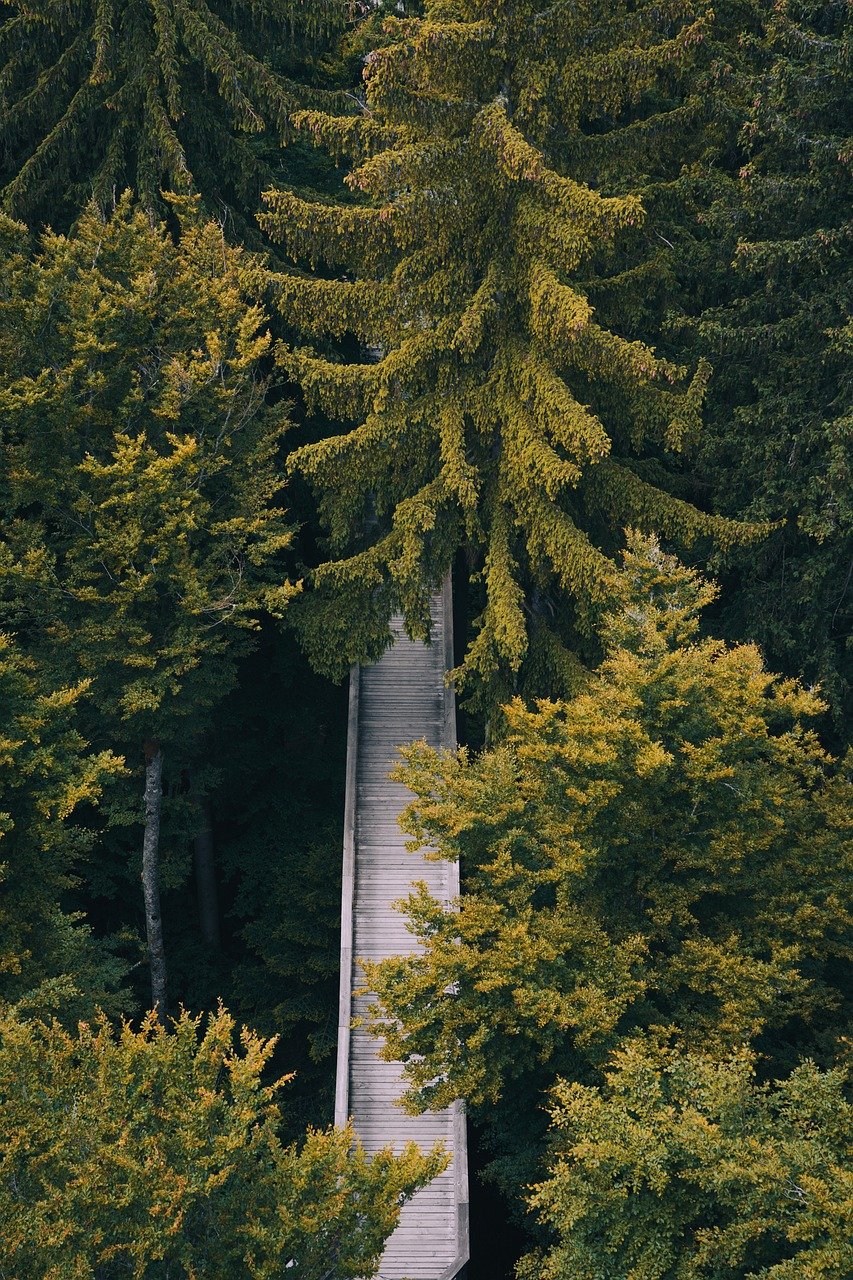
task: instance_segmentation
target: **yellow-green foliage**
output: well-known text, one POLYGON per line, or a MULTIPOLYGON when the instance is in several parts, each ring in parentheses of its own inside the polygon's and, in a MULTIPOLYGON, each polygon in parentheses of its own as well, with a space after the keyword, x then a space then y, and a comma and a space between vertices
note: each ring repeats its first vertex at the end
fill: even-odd
POLYGON ((169 1275, 177 1280, 289 1280, 290 1276, 354 1278, 372 1274, 404 1201, 439 1172, 445 1161, 440 1153, 424 1156, 412 1145, 397 1157, 387 1150, 368 1159, 354 1143, 351 1129, 310 1131, 299 1146, 284 1146, 277 1135, 282 1111, 278 1098, 287 1077, 269 1085, 261 1079, 275 1045, 244 1029, 237 1039, 232 1018, 221 1008, 204 1026, 184 1013, 168 1032, 150 1014, 136 1032, 128 1024, 115 1034, 104 1020, 70 1035, 59 1027, 8 1015, 0 1020, 0 1223, 0 1266, 4 1274, 30 1280, 151 1280, 169 1275))
POLYGON ((381 648, 390 604, 403 603, 413 630, 426 628, 426 591, 466 540, 482 566, 486 607, 461 673, 481 688, 511 683, 528 650, 529 630, 547 630, 549 611, 558 607, 565 640, 572 601, 587 623, 613 590, 615 569, 608 555, 624 523, 664 530, 686 544, 706 536, 724 543, 755 537, 761 529, 710 517, 646 481, 632 470, 638 454, 674 455, 696 439, 709 369, 702 362, 691 372, 597 322, 584 277, 606 269, 613 248, 645 218, 639 195, 602 188, 583 146, 632 146, 631 116, 654 114, 659 134, 666 135, 668 113, 682 103, 711 18, 705 7, 680 3, 538 6, 532 0, 430 1, 423 18, 385 21, 384 40, 365 60, 365 112, 355 119, 304 111, 295 121, 314 142, 350 162, 351 204, 312 203, 287 190, 268 192, 261 224, 298 264, 322 269, 327 275, 283 274, 275 278, 282 315, 312 346, 279 347, 279 362, 301 385, 311 407, 341 423, 340 432, 298 449, 290 462, 316 489, 332 552, 296 612, 315 661, 338 672, 350 657, 381 648), (334 344, 345 334, 361 342, 361 363, 337 359, 334 344), (341 643, 325 644, 327 626, 341 643))
POLYGON ((718 1063, 697 1054, 652 1053, 635 1044, 615 1054, 601 1089, 563 1082, 552 1091, 551 1173, 533 1192, 531 1201, 556 1243, 524 1260, 517 1273, 524 1280, 686 1280, 847 1280, 853 1272, 853 1171, 850 1160, 853 1123, 845 1070, 822 1072, 808 1061, 774 1087, 756 1083, 754 1061, 748 1053, 718 1063))
POLYGON ((458 1095, 489 1106, 503 1097, 507 1114, 520 1106, 533 1126, 541 1087, 558 1074, 589 1079, 628 1033, 721 1055, 753 1041, 785 1068, 798 1038, 821 1035, 827 1054, 845 1021, 839 967, 850 954, 850 780, 807 726, 823 705, 815 694, 765 671, 757 649, 699 638, 698 613, 715 592, 655 545, 633 535, 622 576, 623 606, 608 621, 606 659, 582 692, 570 702, 510 703, 503 742, 476 758, 410 745, 397 775, 416 794, 403 822, 418 844, 462 862, 465 890, 457 911, 441 905, 422 886, 404 903, 422 953, 365 965, 368 986, 380 994, 373 1021, 388 1036, 387 1055, 405 1061, 412 1107, 443 1105, 458 1095))
POLYGON ((279 563, 291 536, 277 497, 282 484, 276 458, 287 422, 286 406, 268 407, 263 364, 271 343, 263 311, 253 302, 262 277, 251 257, 226 245, 220 226, 199 219, 193 201, 174 201, 182 232, 178 244, 125 198, 106 222, 90 207, 70 237, 49 235, 33 250, 21 228, 7 222, 0 310, 0 344, 8 376, 0 389, 3 531, 0 547, 0 595, 7 616, 68 680, 90 679, 93 701, 110 718, 110 731, 169 740, 204 732, 204 715, 231 685, 234 661, 261 610, 279 616, 293 592, 279 563))

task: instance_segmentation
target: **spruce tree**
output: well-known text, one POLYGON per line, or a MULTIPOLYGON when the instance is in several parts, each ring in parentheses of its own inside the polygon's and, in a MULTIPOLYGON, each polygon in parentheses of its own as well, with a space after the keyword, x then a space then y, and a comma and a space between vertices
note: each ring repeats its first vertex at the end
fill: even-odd
POLYGON ((331 557, 317 567, 297 617, 309 651, 324 668, 339 674, 351 658, 380 651, 390 608, 400 603, 414 632, 426 629, 426 595, 464 543, 484 584, 484 609, 462 671, 492 698, 515 683, 524 658, 542 684, 566 688, 571 650, 613 588, 612 559, 624 523, 634 522, 686 543, 712 538, 725 547, 758 531, 699 510, 678 498, 667 469, 697 435, 709 369, 699 360, 690 372, 632 335, 629 304, 618 328, 601 324, 589 299, 591 281, 607 277, 610 316, 637 292, 636 272, 648 265, 625 250, 644 218, 643 201, 617 173, 633 178, 635 187, 678 175, 685 123, 697 114, 695 77, 712 21, 704 3, 539 6, 528 0, 431 0, 422 18, 387 19, 366 63, 363 110, 352 117, 307 110, 295 118, 303 132, 348 165, 349 201, 310 202, 285 189, 268 192, 261 224, 300 267, 275 279, 282 315, 301 337, 279 352, 282 365, 301 385, 310 408, 340 424, 340 430, 296 451, 291 463, 317 491, 331 557), (341 340, 360 343, 361 358, 341 359, 341 340))
POLYGON ((742 105, 740 140, 733 169, 718 155, 703 179, 716 196, 705 216, 705 268, 716 298, 689 276, 682 294, 683 311, 696 314, 697 300, 705 309, 694 330, 718 371, 712 387, 699 473, 721 512, 746 512, 752 519, 785 518, 764 544, 748 555, 738 553, 727 586, 725 613, 728 632, 759 641, 775 666, 819 680, 840 725, 849 694, 851 492, 850 443, 853 402, 851 371, 853 151, 853 23, 849 4, 786 1, 764 7, 762 28, 748 45, 733 88, 742 105))
POLYGON ((92 198, 107 209, 127 186, 133 186, 146 208, 161 214, 160 189, 203 192, 210 211, 227 221, 236 218, 243 233, 251 230, 251 216, 262 188, 280 168, 276 149, 288 134, 291 111, 312 98, 304 83, 317 75, 312 65, 344 21, 345 0, 173 0, 41 0, 8 0, 0 6, 0 111, 3 117, 3 149, 0 172, 4 208, 13 215, 59 228, 92 198))

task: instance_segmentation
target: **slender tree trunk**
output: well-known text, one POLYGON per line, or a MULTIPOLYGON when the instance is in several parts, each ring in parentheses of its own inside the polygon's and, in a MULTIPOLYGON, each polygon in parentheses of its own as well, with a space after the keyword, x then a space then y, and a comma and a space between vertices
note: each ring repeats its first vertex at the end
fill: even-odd
POLYGON ((219 951, 221 945, 218 900, 210 803, 207 799, 200 801, 201 825, 194 839, 194 856, 200 929, 203 940, 210 950, 219 951))
POLYGON ((152 1006, 163 1019, 165 1015, 167 999, 166 967, 160 904, 159 845, 162 798, 162 750, 158 742, 148 740, 145 744, 146 771, 145 778, 145 827, 144 832, 142 878, 146 925, 146 934, 151 974, 152 1006))

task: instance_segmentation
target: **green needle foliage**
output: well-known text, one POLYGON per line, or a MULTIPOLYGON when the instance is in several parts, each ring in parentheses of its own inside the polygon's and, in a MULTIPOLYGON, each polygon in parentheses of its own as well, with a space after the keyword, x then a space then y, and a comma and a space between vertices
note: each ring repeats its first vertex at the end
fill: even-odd
POLYGON ((122 976, 119 967, 106 952, 99 952, 89 929, 65 909, 64 900, 83 859, 92 851, 93 834, 80 819, 80 809, 97 804, 110 777, 121 772, 123 762, 109 751, 91 752, 75 725, 77 705, 86 693, 86 683, 47 692, 41 686, 35 662, 24 657, 10 638, 0 632, 0 1005, 18 1003, 30 1009, 59 1008, 66 1014, 91 1013, 95 1002, 116 1009, 114 990, 122 976))
POLYGON ((552 1091, 552 1171, 531 1198, 556 1244, 524 1260, 517 1272, 522 1280, 661 1280, 847 1280, 853 1271, 853 1172, 850 1165, 852 1116, 844 1070, 822 1072, 808 1061, 773 1088, 755 1082, 753 1061, 748 1053, 720 1063, 697 1055, 653 1054, 634 1044, 616 1054, 600 1089, 562 1082, 552 1091))
POLYGON ((845 1025, 842 964, 849 957, 850 783, 807 726, 823 707, 816 695, 766 672, 757 649, 698 638, 699 613, 715 590, 635 534, 626 553, 624 607, 608 621, 606 658, 585 690, 569 702, 542 702, 532 711, 516 700, 506 708, 506 740, 478 757, 438 753, 419 743, 407 748, 397 776, 416 794, 403 822, 416 841, 462 863, 465 880, 459 911, 438 904, 421 885, 404 904, 423 953, 364 965, 368 986, 380 994, 374 1024, 388 1036, 388 1056, 406 1062, 409 1104, 418 1110, 465 1097, 498 1129, 523 1114, 521 1144, 531 1153, 541 1089, 557 1076, 594 1080, 609 1055, 629 1033, 718 1055, 754 1042, 779 1072, 790 1070, 802 1039, 831 1056, 845 1025))
POLYGON ((726 547, 761 530, 707 515, 669 492, 666 466, 696 437, 709 370, 700 360, 692 375, 640 341, 599 322, 587 295, 589 278, 613 273, 610 312, 618 315, 620 292, 635 293, 632 271, 616 252, 644 221, 643 202, 612 177, 617 159, 627 154, 626 173, 667 173, 711 20, 703 5, 681 3, 540 6, 529 1, 431 0, 422 19, 387 19, 383 40, 366 58, 364 111, 355 117, 305 111, 295 121, 312 140, 349 164, 350 202, 312 203, 287 190, 268 192, 261 225, 298 263, 318 270, 276 277, 282 315, 315 346, 283 348, 279 357, 314 409, 341 424, 341 431, 297 450, 290 462, 316 488, 333 558, 317 568, 298 616, 308 651, 323 668, 339 674, 352 656, 380 651, 391 604, 401 603, 415 632, 426 627, 426 594, 464 542, 482 571, 485 608, 461 674, 493 695, 511 688, 533 638, 536 658, 559 686, 570 648, 614 589, 612 552, 630 521, 686 543, 710 537, 726 547), (341 339, 362 343, 363 363, 335 358, 341 339))
POLYGON ((251 215, 263 184, 270 180, 275 147, 288 134, 290 113, 312 99, 309 90, 286 71, 311 73, 304 60, 317 55, 343 21, 347 6, 340 0, 152 0, 8 0, 0 6, 0 103, 3 116, 4 153, 0 178, 5 208, 12 214, 55 225, 93 199, 106 209, 127 186, 133 186, 147 209, 162 212, 160 189, 203 191, 210 209, 236 215, 244 232, 249 228, 240 216, 251 215))
MULTIPOLYGON (((787 1, 767 7, 765 28, 752 44, 749 72, 741 74, 738 92, 746 105, 741 137, 742 168, 721 189, 705 218, 719 255, 709 304, 697 328, 701 347, 710 354, 719 372, 712 391, 703 467, 717 510, 762 519, 784 515, 786 519, 762 546, 733 558, 738 572, 724 605, 728 630, 759 640, 773 663, 818 680, 840 721, 849 693, 849 638, 851 615, 851 475, 853 260, 853 21, 849 4, 787 1)), ((687 310, 696 306, 693 297, 683 297, 687 310)))
POLYGON ((423 1156, 413 1144, 397 1157, 387 1150, 368 1159, 353 1143, 352 1130, 309 1131, 300 1146, 285 1146, 277 1135, 283 1117, 279 1095, 288 1078, 269 1084, 262 1077, 274 1046, 244 1029, 235 1048, 234 1022, 221 1007, 200 1032, 200 1021, 183 1013, 168 1033, 151 1014, 136 1032, 126 1024, 116 1035, 104 1021, 70 1035, 57 1026, 7 1017, 0 1020, 0 1119, 4 1137, 0 1162, 0 1264, 5 1274, 36 1280, 155 1280, 159 1278, 222 1280, 344 1280, 372 1274, 405 1200, 440 1171, 446 1160, 439 1153, 423 1156))

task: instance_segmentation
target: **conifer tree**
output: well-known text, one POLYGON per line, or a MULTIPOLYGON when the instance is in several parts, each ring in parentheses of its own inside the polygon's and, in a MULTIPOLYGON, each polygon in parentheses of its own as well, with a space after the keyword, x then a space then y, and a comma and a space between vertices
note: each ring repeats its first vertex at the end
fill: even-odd
POLYGON ((284 189, 268 193, 261 223, 303 269, 275 278, 282 315, 313 347, 282 348, 280 362, 301 385, 310 407, 342 425, 339 431, 296 451, 291 464, 315 487, 332 557, 318 567, 297 616, 309 651, 324 668, 340 673, 351 658, 381 650, 389 608, 401 603, 413 630, 425 629, 427 591, 466 542, 484 579, 484 608, 463 672, 494 693, 512 684, 524 658, 544 663, 559 688, 569 660, 566 645, 612 591, 618 530, 629 520, 687 543, 705 537, 727 546, 758 531, 699 511, 672 493, 666 465, 697 436, 709 369, 700 360, 690 372, 631 335, 627 314, 620 331, 600 323, 588 298, 590 279, 609 275, 612 314, 618 314, 620 292, 635 293, 637 266, 617 253, 644 220, 642 200, 615 175, 678 174, 678 140, 695 107, 693 73, 710 29, 704 3, 538 5, 529 0, 430 0, 422 18, 386 19, 382 38, 366 59, 364 109, 353 117, 306 110, 295 121, 308 136, 348 164, 351 200, 318 204, 284 189), (335 342, 359 341, 362 360, 340 360, 335 342))
POLYGON ((91 206, 70 237, 49 234, 33 249, 23 228, 6 220, 0 343, 11 376, 0 388, 2 542, 0 546, 0 602, 5 620, 62 684, 90 680, 94 740, 120 751, 134 771, 145 763, 143 869, 147 934, 155 1005, 165 1006, 165 969, 159 908, 159 831, 164 769, 174 780, 197 763, 213 711, 233 685, 238 656, 250 645, 259 610, 279 616, 293 593, 280 562, 291 535, 276 497, 282 485, 276 457, 287 420, 286 405, 270 406, 263 363, 271 344, 263 313, 253 302, 262 278, 253 258, 226 245, 221 228, 198 217, 196 199, 173 202, 184 229, 178 244, 125 196, 108 222, 91 206))
POLYGON ((236 219, 245 233, 262 188, 275 172, 275 150, 288 133, 292 109, 310 100, 310 92, 293 75, 311 78, 310 62, 341 24, 348 9, 344 0, 139 0, 41 0, 8 0, 0 6, 0 111, 3 117, 3 152, 0 175, 4 206, 11 214, 58 227, 91 199, 107 209, 128 185, 134 187, 146 208, 161 213, 160 189, 203 192, 210 211, 236 219))
MULTIPOLYGON (((716 369, 700 471, 721 512, 746 512, 752 519, 786 517, 769 539, 752 554, 734 556, 736 572, 727 586, 726 622, 729 632, 758 640, 774 664, 819 681, 840 722, 850 691, 847 643, 851 614, 851 496, 850 442, 853 402, 851 371, 853 152, 853 22, 849 3, 788 0, 764 7, 763 24, 737 77, 736 92, 742 103, 739 166, 730 174, 717 162, 708 175, 717 196, 704 220, 714 248, 703 259, 716 296, 697 290, 706 308, 697 325, 698 344, 710 354, 716 369)), ((684 310, 696 314, 695 277, 688 278, 682 299, 684 310)))
POLYGON ((634 536, 627 552, 624 605, 608 619, 606 658, 584 692, 567 702, 542 701, 532 710, 517 699, 506 707, 507 739, 477 757, 438 753, 421 743, 406 748, 398 776, 416 795, 403 820, 415 843, 461 863, 466 881, 458 910, 436 902, 422 885, 404 904, 422 953, 364 965, 368 986, 380 995, 373 1021, 387 1038, 387 1054, 406 1063, 409 1103, 417 1110, 465 1097, 487 1123, 496 1147, 513 1157, 501 1176, 514 1195, 534 1171, 542 1092, 560 1076, 593 1084, 625 1037, 724 1057, 751 1043, 761 1052, 766 1070, 784 1077, 804 1052, 832 1059, 842 1052, 848 1022, 851 843, 850 762, 842 767, 825 752, 808 723, 823 707, 816 695, 766 672, 757 649, 698 638, 699 614, 715 590, 651 543, 634 536))

